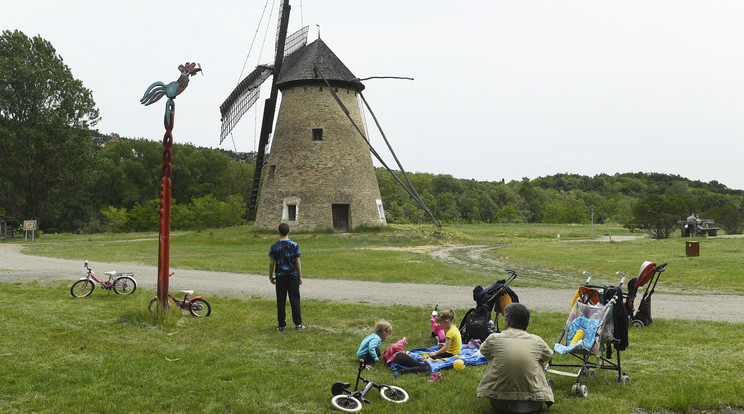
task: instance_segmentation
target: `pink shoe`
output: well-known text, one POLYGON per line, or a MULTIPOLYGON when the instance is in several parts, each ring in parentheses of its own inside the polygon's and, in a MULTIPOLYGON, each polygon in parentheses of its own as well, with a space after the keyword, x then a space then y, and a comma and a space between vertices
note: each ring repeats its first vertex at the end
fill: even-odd
POLYGON ((428 382, 435 382, 442 378, 442 374, 440 372, 436 372, 432 374, 431 374, 430 378, 429 376, 428 382))

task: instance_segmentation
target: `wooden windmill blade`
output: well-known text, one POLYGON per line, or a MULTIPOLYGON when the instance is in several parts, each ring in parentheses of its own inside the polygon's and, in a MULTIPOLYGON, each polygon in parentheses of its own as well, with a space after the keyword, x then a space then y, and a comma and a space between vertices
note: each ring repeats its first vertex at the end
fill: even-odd
POLYGON ((245 112, 258 100, 261 84, 269 78, 273 72, 273 68, 269 65, 260 65, 241 81, 220 107, 222 125, 220 136, 220 144, 224 141, 225 137, 230 133, 245 112))
MULTIPOLYGON (((239 83, 220 107, 222 125, 220 136, 220 145, 236 125, 245 112, 253 106, 258 100, 261 85, 274 73, 274 68, 272 64, 257 65, 257 67, 239 83)), ((306 26, 286 38, 285 44, 284 57, 301 48, 307 44, 307 39, 309 26, 306 26)))

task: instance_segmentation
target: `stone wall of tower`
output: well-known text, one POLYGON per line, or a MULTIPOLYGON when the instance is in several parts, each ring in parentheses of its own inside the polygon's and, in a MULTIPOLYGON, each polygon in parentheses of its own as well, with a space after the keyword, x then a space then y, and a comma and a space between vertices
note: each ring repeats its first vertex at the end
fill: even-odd
MULTIPOLYGON (((309 231, 333 229, 332 204, 349 205, 349 230, 361 226, 378 227, 386 224, 381 205, 381 198, 369 148, 332 96, 327 86, 297 86, 282 90, 282 98, 269 154, 267 158, 257 205, 255 228, 274 231, 281 221, 289 222, 292 231, 309 231), (322 140, 314 140, 313 129, 322 129, 322 140), (295 220, 291 220, 288 206, 295 206, 295 220)), ((337 95, 349 111, 351 116, 359 127, 363 127, 356 90, 337 87, 337 95)))

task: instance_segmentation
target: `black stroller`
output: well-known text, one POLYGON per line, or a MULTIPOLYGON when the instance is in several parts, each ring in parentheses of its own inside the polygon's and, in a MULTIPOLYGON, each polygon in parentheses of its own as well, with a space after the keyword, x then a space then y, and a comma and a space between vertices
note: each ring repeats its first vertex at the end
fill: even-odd
POLYGON ((476 307, 470 309, 465 315, 462 320, 459 328, 461 333, 463 343, 476 339, 481 341, 485 340, 490 333, 496 332, 500 332, 498 324, 498 314, 503 312, 504 308, 509 304, 513 302, 519 303, 518 295, 508 286, 518 275, 512 270, 507 270, 509 277, 504 280, 499 280, 489 287, 484 289, 481 285, 477 286, 473 289, 473 298, 476 303, 476 307), (491 310, 496 312, 494 319, 491 319, 491 310))
POLYGON ((649 325, 653 322, 651 315, 651 297, 654 292, 656 284, 667 263, 657 266, 654 262, 646 261, 641 266, 638 277, 631 279, 628 283, 628 292, 626 302, 626 311, 629 317, 631 326, 635 328, 642 328, 649 325), (648 285, 645 291, 638 307, 638 312, 634 311, 634 303, 638 288, 644 285, 648 285))

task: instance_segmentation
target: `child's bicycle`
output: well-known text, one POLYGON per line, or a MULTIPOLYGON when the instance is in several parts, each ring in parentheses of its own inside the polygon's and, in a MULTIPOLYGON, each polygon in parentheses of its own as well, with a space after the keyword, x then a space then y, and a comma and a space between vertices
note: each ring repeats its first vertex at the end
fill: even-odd
MULTIPOLYGON (((204 299, 200 296, 189 298, 194 292, 193 290, 180 290, 180 293, 184 293, 184 297, 181 301, 168 292, 168 298, 182 309, 188 310, 194 317, 208 317, 211 313, 211 305, 204 299)), ((156 297, 149 302, 148 309, 151 313, 159 308, 159 299, 156 297)), ((171 272, 169 277, 175 273, 171 272)))
POLYGON ((365 368, 365 363, 360 361, 356 383, 353 392, 350 388, 350 383, 335 382, 331 387, 331 391, 334 396, 331 402, 332 406, 339 411, 348 412, 359 412, 362 408, 362 402, 367 403, 371 402, 364 397, 373 387, 379 390, 382 398, 388 401, 396 403, 402 403, 408 400, 409 396, 405 390, 399 387, 375 383, 362 377, 361 374, 365 368), (361 380, 365 385, 361 392, 357 389, 361 380))
POLYGON ((118 273, 114 271, 104 273, 109 276, 108 280, 103 281, 96 278, 92 270, 89 266, 87 259, 82 267, 87 270, 87 275, 76 282, 70 287, 70 292, 73 297, 85 297, 90 295, 98 284, 102 289, 109 290, 113 289, 117 294, 124 295, 133 294, 137 286, 133 273, 118 273))

